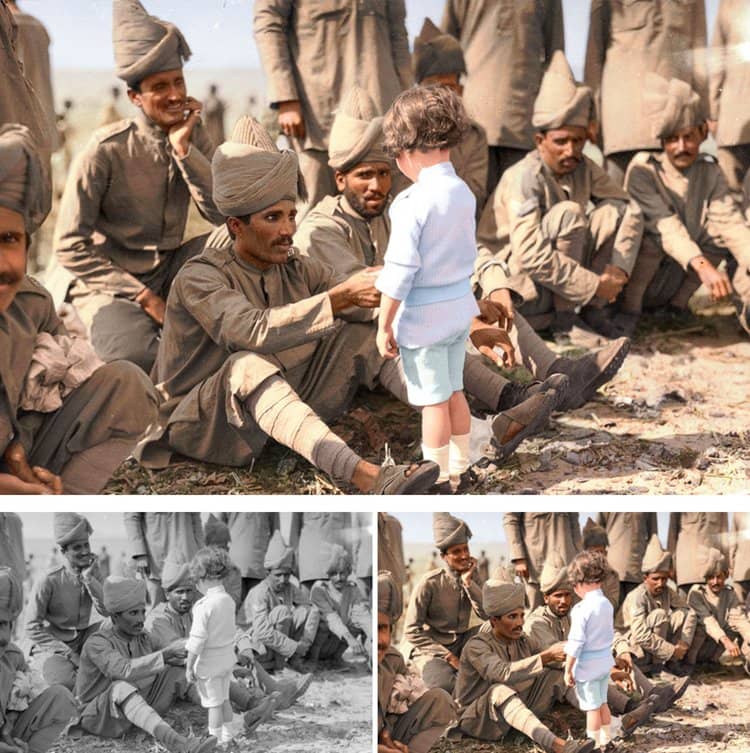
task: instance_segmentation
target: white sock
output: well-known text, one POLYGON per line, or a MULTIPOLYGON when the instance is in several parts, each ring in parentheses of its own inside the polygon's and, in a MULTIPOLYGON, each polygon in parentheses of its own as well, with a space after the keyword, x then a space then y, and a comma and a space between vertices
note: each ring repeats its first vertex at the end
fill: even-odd
POLYGON ((231 741, 234 737, 230 724, 224 723, 221 728, 221 732, 220 743, 227 743, 231 741))
POLYGON ((460 475, 471 465, 470 461, 469 452, 471 435, 469 433, 460 435, 452 435, 449 442, 449 457, 450 479, 454 486, 458 484, 460 475))
POLYGON ((222 729, 221 727, 215 728, 213 728, 209 726, 208 729, 209 735, 215 737, 220 741, 221 739, 222 729))
POLYGON ((612 737, 611 732, 610 725, 602 725, 599 732, 599 744, 603 747, 612 741, 612 737))
POLYGON ((440 474, 436 483, 441 483, 450 479, 450 467, 449 463, 450 449, 450 444, 437 448, 432 448, 428 447, 422 443, 422 452, 424 460, 431 460, 440 466, 440 474))
POLYGON ((587 729, 586 734, 587 738, 594 740, 597 745, 599 744, 600 736, 600 730, 593 730, 587 729))

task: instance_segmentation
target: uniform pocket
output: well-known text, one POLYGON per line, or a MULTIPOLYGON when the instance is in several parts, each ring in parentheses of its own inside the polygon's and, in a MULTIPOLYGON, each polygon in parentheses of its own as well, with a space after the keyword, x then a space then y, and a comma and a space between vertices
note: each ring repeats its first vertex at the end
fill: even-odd
POLYGON ((329 16, 340 14, 350 9, 352 4, 352 0, 312 0, 312 2, 302 3, 303 8, 307 5, 307 10, 306 15, 313 21, 329 16))

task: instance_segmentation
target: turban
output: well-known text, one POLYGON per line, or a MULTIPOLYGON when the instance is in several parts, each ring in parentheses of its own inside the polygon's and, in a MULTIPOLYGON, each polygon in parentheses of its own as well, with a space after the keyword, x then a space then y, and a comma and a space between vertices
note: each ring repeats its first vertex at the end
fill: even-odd
POLYGON ((164 590, 168 592, 180 587, 194 586, 194 580, 190 571, 189 563, 178 563, 171 561, 165 561, 161 573, 161 584, 164 590))
POLYGON ((548 68, 543 77, 533 108, 532 124, 537 131, 544 131, 569 126, 577 126, 588 127, 590 122, 593 102, 589 87, 577 84, 574 78, 568 62, 563 52, 558 50, 554 52, 548 68))
POLYGON ((558 590, 572 590, 572 586, 569 580, 566 564, 559 552, 555 551, 549 553, 546 559, 540 575, 540 589, 543 594, 548 594, 558 590))
POLYGON ((702 568, 702 576, 707 579, 717 574, 728 572, 728 564, 726 556, 719 549, 712 547, 706 547, 701 545, 698 549, 698 560, 701 564, 702 568))
POLYGON ((11 621, 15 620, 22 610, 23 604, 23 598, 21 585, 15 573, 8 567, 0 567, 0 619, 11 621))
POLYGON ((65 546, 75 541, 80 541, 88 539, 93 530, 88 520, 84 517, 76 513, 67 512, 69 513, 54 513, 53 524, 55 543, 59 546, 65 546))
POLYGON ((425 18, 421 31, 414 41, 413 64, 416 82, 420 83, 427 77, 444 74, 466 74, 466 68, 463 52, 459 41, 449 34, 441 32, 429 18, 425 18))
POLYGON ((147 597, 145 581, 118 576, 110 576, 103 582, 103 599, 105 608, 110 615, 119 613, 145 606, 147 597))
POLYGON ((211 513, 204 526, 205 546, 226 546, 231 540, 231 534, 228 526, 217 518, 211 513))
POLYGON ((643 557, 641 569, 644 574, 656 572, 668 572, 671 568, 672 556, 670 552, 663 550, 656 534, 652 534, 643 557))
POLYGON ((525 604, 525 589, 521 584, 498 581, 490 579, 483 584, 482 591, 482 603, 485 613, 490 616, 500 617, 517 609, 523 609, 525 604))
POLYGON ((16 124, 0 125, 0 206, 23 215, 26 231, 30 234, 36 231, 49 213, 51 205, 51 183, 49 175, 40 158, 30 130, 24 126, 16 124))
POLYGON ((681 130, 702 124, 707 118, 699 95, 684 81, 674 78, 668 81, 656 73, 646 73, 643 96, 645 112, 651 123, 651 135, 657 139, 667 138, 681 130))
POLYGON ((390 617, 392 623, 395 623, 401 616, 403 609, 403 599, 401 591, 395 582, 392 575, 389 571, 381 570, 378 574, 378 604, 377 602, 378 612, 386 614, 390 617))
POLYGON ((582 533, 582 538, 583 548, 586 549, 593 547, 609 547, 609 542, 606 530, 592 520, 594 519, 588 518, 584 526, 582 533))
POLYGON ((472 532, 465 522, 453 516, 449 513, 433 513, 433 536, 436 547, 442 551, 444 551, 453 546, 467 543, 472 536, 472 532))
POLYGON ((340 544, 334 544, 330 546, 330 553, 327 568, 327 573, 330 574, 341 572, 352 569, 352 558, 350 553, 340 544))
POLYGON ((515 567, 510 563, 497 565, 490 574, 490 579, 496 581, 511 583, 515 583, 515 567))
POLYGON ((135 86, 148 76, 165 71, 180 69, 192 53, 182 34, 176 26, 148 14, 139 0, 114 0, 113 9, 113 43, 117 77, 126 82, 129 87, 135 86))
POLYGON ((392 162, 385 151, 383 144, 384 137, 382 127, 383 120, 369 94, 358 86, 353 86, 341 100, 332 125, 329 140, 329 166, 335 170, 346 172, 363 162, 392 162))
POLYGON ((264 566, 267 570, 283 570, 291 572, 294 560, 294 550, 286 545, 279 531, 276 530, 271 538, 265 555, 264 566))

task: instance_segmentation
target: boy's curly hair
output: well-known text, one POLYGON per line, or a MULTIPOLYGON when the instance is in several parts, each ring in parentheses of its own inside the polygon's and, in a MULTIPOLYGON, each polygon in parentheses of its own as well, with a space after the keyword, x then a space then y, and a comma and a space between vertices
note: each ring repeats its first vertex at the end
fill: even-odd
POLYGON ((575 584, 584 583, 589 584, 594 583, 601 583, 604 579, 609 567, 607 560, 602 553, 591 551, 583 551, 572 560, 568 566, 568 576, 571 583, 575 584))
POLYGON ((460 97, 451 88, 439 86, 414 86, 401 93, 396 99, 386 114, 383 121, 384 147, 389 154, 394 157, 404 151, 450 148, 459 143, 470 127, 470 122, 460 97))
POLYGON ((220 580, 227 575, 232 565, 231 560, 227 551, 217 546, 208 546, 200 549, 195 555, 191 561, 189 567, 191 575, 196 581, 202 579, 209 579, 220 580))

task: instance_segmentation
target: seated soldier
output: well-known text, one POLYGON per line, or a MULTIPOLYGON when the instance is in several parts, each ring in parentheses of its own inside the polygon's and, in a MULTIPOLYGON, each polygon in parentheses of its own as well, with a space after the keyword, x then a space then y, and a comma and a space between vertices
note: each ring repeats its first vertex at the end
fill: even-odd
POLYGON ((337 663, 341 662, 344 652, 349 649, 358 654, 363 654, 370 662, 372 641, 371 618, 371 611, 368 603, 356 583, 349 580, 352 572, 352 556, 341 544, 332 544, 330 548, 329 563, 327 569, 327 579, 316 580, 310 591, 310 600, 318 608, 320 615, 320 628, 310 651, 310 659, 313 661, 330 659, 337 663))
POLYGON ((642 563, 643 583, 629 593, 616 617, 616 628, 628 641, 631 653, 641 670, 651 675, 666 668, 673 674, 682 675, 690 674, 691 668, 686 659, 696 630, 696 615, 687 605, 684 596, 667 584, 672 566, 672 556, 670 552, 662 550, 657 534, 653 534, 648 544, 642 563))
POLYGON ((561 341, 572 337, 585 345, 597 341, 585 323, 609 337, 618 336, 618 331, 611 325, 606 305, 614 301, 626 283, 636 261, 643 225, 640 207, 599 167, 583 153, 591 118, 592 100, 588 87, 577 85, 563 53, 556 51, 545 74, 533 109, 536 149, 506 171, 485 208, 477 233, 482 248, 477 263, 478 283, 485 296, 491 292, 492 281, 484 282, 484 269, 492 269, 492 261, 507 261, 509 276, 508 286, 525 301, 518 308, 536 330, 551 327, 561 341), (584 322, 575 312, 581 306, 584 322))
POLYGON ((650 72, 645 80, 645 96, 650 109, 652 135, 661 140, 663 152, 640 152, 632 159, 626 175, 625 188, 642 209, 645 221, 643 244, 631 278, 624 291, 620 320, 628 331, 634 330, 643 309, 665 310, 684 317, 691 296, 702 283, 715 301, 731 296, 735 299, 741 325, 750 334, 750 230, 730 191, 725 177, 714 157, 699 151, 707 136, 706 116, 700 97, 685 82, 675 79, 668 81, 650 72), (726 262, 726 271, 717 268, 722 260, 726 262))
POLYGON ((401 589, 397 586, 389 572, 381 570, 378 575, 377 614, 378 638, 378 753, 403 753, 404 746, 412 753, 428 753, 456 717, 451 695, 441 688, 419 688, 419 695, 400 690, 404 683, 409 683, 409 690, 419 682, 418 678, 408 670, 402 654, 391 644, 394 624, 400 619, 403 607, 401 589))
POLYGON ((379 301, 372 274, 363 272, 344 279, 324 264, 298 255, 291 243, 295 227, 298 168, 294 152, 277 152, 264 132, 262 149, 247 144, 257 142, 254 120, 244 117, 237 125, 232 140, 218 148, 213 162, 214 197, 233 237, 231 248, 207 248, 180 271, 168 299, 166 322, 154 373, 164 396, 159 431, 147 439, 154 440, 161 435, 159 447, 145 447, 142 457, 147 464, 164 464, 172 450, 203 461, 244 466, 257 458, 269 437, 295 450, 318 468, 366 493, 421 493, 432 487, 439 470, 433 462, 399 466, 389 460, 380 467, 361 458, 324 423, 346 412, 359 384, 370 386, 387 371, 403 390, 396 367, 384 364, 377 351, 372 311, 379 301))
POLYGON ((700 547, 697 556, 704 565, 705 584, 696 584, 691 587, 688 596, 688 606, 697 614, 697 624, 696 633, 687 656, 688 663, 718 662, 721 655, 725 653, 734 658, 742 657, 746 674, 750 674, 750 620, 732 587, 725 584, 729 574, 727 557, 721 551, 715 548, 700 547))
POLYGON ((88 733, 110 738, 121 737, 133 726, 144 730, 172 753, 207 753, 217 747, 217 739, 211 736, 202 741, 197 738, 185 738, 166 723, 162 717, 178 697, 186 697, 189 688, 183 667, 186 656, 183 640, 175 641, 162 649, 157 649, 144 628, 146 600, 146 587, 143 581, 111 575, 103 584, 105 607, 110 616, 84 645, 76 686, 76 695, 82 708, 77 726, 88 733))
POLYGON ((84 339, 69 337, 46 290, 25 274, 29 238, 49 212, 51 188, 27 128, 9 124, 0 126, 0 334, 0 394, 5 394, 0 405, 0 493, 98 493, 133 448, 138 438, 155 418, 157 399, 153 386, 139 368, 124 362, 102 365, 84 339))
POLYGON ((277 529, 270 540, 264 562, 268 574, 262 582, 250 590, 243 605, 248 630, 238 641, 238 651, 252 660, 253 652, 258 656, 258 663, 270 670, 283 668, 285 663, 297 672, 304 672, 302 661, 307 655, 317 637, 320 620, 319 608, 311 604, 306 591, 290 582, 294 559, 294 550, 284 543, 281 534, 277 529))
POLYGON ((30 644, 29 654, 40 667, 47 684, 60 684, 73 691, 81 652, 84 642, 99 628, 100 621, 91 622, 93 605, 100 614, 105 614, 100 573, 96 565, 96 556, 90 552, 89 537, 93 530, 87 519, 75 513, 54 513, 54 536, 63 558, 60 564, 52 568, 36 582, 26 612, 25 634, 30 644))
POLYGON ((542 651, 534 640, 523 633, 525 591, 522 585, 490 579, 482 586, 482 603, 484 612, 489 615, 491 630, 477 633, 467 642, 461 655, 455 697, 459 707, 458 732, 471 737, 489 741, 501 741, 513 727, 549 753, 591 753, 595 745, 593 740, 563 740, 548 729, 537 717, 550 711, 554 702, 562 699, 565 691, 562 671, 548 665, 564 660, 564 652, 559 643, 542 651))
POLYGON ((11 698, 15 685, 21 681, 31 682, 22 651, 11 640, 13 625, 23 607, 23 597, 20 582, 9 567, 0 567, 0 722, 0 749, 12 753, 44 753, 53 745, 76 712, 75 701, 70 691, 61 685, 51 685, 30 701, 24 710, 18 711, 18 699, 14 697, 11 709, 11 698))
POLYGON ((473 534, 466 523, 448 513, 433 513, 433 537, 443 562, 442 568, 428 571, 417 584, 412 592, 405 618, 404 639, 406 646, 406 659, 410 661, 421 671, 424 682, 429 687, 442 688, 449 692, 453 692, 461 654, 466 643, 479 629, 478 625, 469 627, 473 612, 481 621, 487 619, 481 603, 481 588, 476 570, 476 559, 471 556, 468 543, 473 534))
POLYGON ((118 76, 127 84, 130 101, 140 110, 138 115, 97 130, 69 173, 59 210, 53 245, 61 268, 50 279, 51 288, 73 276, 74 282, 69 295, 89 332, 93 346, 104 361, 127 359, 149 372, 155 358, 164 317, 166 296, 177 272, 184 262, 202 249, 205 236, 183 242, 191 199, 205 219, 215 224, 222 221, 211 198, 210 159, 214 148, 200 121, 201 103, 188 95, 182 65, 192 54, 182 34, 174 25, 149 15, 138 0, 113 0, 113 44, 118 76))

